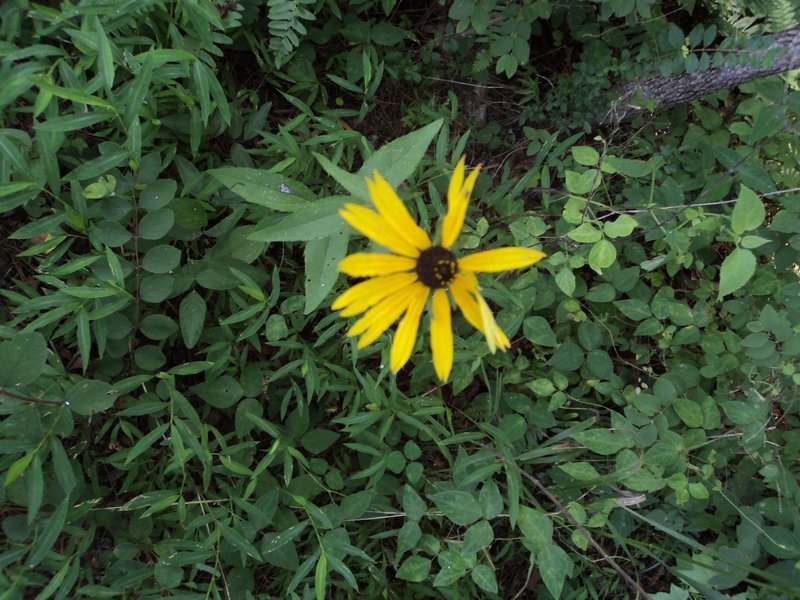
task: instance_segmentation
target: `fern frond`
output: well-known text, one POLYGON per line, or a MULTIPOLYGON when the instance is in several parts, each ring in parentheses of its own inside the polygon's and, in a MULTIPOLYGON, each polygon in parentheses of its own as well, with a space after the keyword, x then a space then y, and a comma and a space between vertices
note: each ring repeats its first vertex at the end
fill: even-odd
POLYGON ((472 73, 477 74, 486 71, 489 67, 492 61, 492 57, 490 52, 488 48, 483 48, 476 54, 475 59, 472 66, 472 73))
POLYGON ((269 47, 274 53, 275 65, 279 68, 284 64, 299 45, 302 38, 308 34, 306 28, 301 21, 315 21, 315 15, 301 5, 313 4, 315 0, 269 0, 268 26, 270 37, 269 47))

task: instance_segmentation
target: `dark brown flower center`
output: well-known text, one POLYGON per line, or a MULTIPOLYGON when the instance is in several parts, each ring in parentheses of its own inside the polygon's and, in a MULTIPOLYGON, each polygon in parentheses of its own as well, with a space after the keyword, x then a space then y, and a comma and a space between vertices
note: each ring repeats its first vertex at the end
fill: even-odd
POLYGON ((440 246, 434 246, 422 251, 417 260, 416 271, 420 281, 425 285, 433 289, 446 287, 453 279, 458 271, 458 264, 454 255, 448 250, 440 246))

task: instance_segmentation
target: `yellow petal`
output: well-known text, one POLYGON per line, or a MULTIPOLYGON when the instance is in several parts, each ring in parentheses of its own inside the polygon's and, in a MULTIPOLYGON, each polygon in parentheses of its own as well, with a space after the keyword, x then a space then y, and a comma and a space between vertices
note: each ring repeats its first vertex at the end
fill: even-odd
POLYGON ((490 308, 483 297, 478 292, 476 298, 480 308, 480 312, 483 323, 483 331, 490 351, 493 355, 497 349, 504 351, 510 347, 510 342, 504 333, 497 324, 494 318, 490 308))
POLYGON ((359 277, 368 277, 380 275, 386 275, 394 273, 413 270, 416 266, 416 260, 412 258, 390 254, 370 253, 355 253, 344 258, 339 264, 339 270, 347 275, 359 277))
POLYGON ((411 300, 404 316, 399 325, 392 345, 390 362, 392 371, 396 373, 406 364, 410 357, 415 343, 421 316, 429 294, 429 289, 423 285, 415 293, 411 300))
POLYGON ((477 279, 474 274, 462 272, 458 274, 449 286, 450 291, 457 305, 468 322, 479 331, 484 332, 482 319, 479 304, 476 299, 478 291, 477 279))
POLYGON ((507 247, 479 252, 458 259, 459 268, 465 271, 480 272, 496 272, 527 267, 537 262, 547 255, 537 250, 519 247, 507 247))
POLYGON ((403 203, 389 183, 375 170, 373 180, 367 179, 366 181, 372 201, 380 214, 394 231, 412 245, 420 250, 428 249, 432 245, 428 234, 416 224, 403 203))
POLYGON ((465 172, 465 157, 462 155, 457 164, 454 170, 449 183, 447 195, 448 199, 448 205, 453 204, 460 194, 461 190, 463 187, 465 172))
POLYGON ((453 173, 448 189, 448 209, 443 221, 442 230, 442 245, 446 248, 450 248, 456 240, 462 228, 471 194, 481 166, 476 167, 464 181, 465 160, 463 155, 453 173))
POLYGON ((353 204, 346 204, 343 210, 339 212, 340 216, 354 228, 375 242, 398 254, 416 258, 419 254, 419 250, 398 234, 388 225, 383 217, 374 211, 364 206, 353 204))
POLYGON ((340 316, 347 317, 359 314, 376 304, 387 296, 413 283, 417 277, 415 273, 397 273, 392 275, 380 276, 364 281, 353 286, 340 295, 331 306, 331 310, 342 310, 340 316))
POLYGON ((432 315, 430 327, 431 347, 434 366, 437 375, 441 381, 446 381, 452 369, 454 348, 451 321, 451 311, 446 292, 442 289, 437 289, 434 293, 432 301, 432 315))
POLYGON ((387 297, 364 314, 360 319, 355 322, 348 332, 348 336, 362 335, 357 345, 359 349, 363 348, 372 343, 394 323, 407 308, 412 297, 421 287, 425 287, 420 283, 416 283, 401 290, 387 297))

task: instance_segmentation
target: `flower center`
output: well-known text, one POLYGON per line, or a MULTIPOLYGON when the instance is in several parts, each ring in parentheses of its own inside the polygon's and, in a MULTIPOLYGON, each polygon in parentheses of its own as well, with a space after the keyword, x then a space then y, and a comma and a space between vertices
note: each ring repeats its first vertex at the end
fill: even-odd
POLYGON ((458 271, 458 264, 454 255, 448 250, 441 246, 433 246, 421 252, 417 260, 416 272, 421 282, 429 288, 442 288, 447 286, 454 278, 458 271))

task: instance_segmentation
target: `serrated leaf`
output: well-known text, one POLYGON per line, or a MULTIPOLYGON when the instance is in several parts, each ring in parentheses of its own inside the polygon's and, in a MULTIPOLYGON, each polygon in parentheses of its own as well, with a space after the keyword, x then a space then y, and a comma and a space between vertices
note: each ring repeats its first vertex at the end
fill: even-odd
POLYGON ((720 270, 720 276, 719 291, 717 299, 719 302, 725 296, 738 290, 748 282, 755 272, 756 258, 750 250, 740 248, 736 248, 724 260, 720 270))

